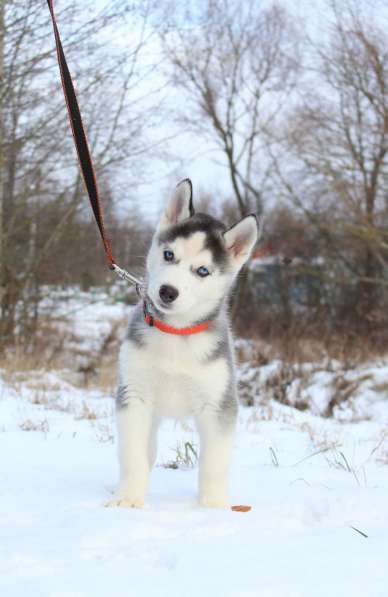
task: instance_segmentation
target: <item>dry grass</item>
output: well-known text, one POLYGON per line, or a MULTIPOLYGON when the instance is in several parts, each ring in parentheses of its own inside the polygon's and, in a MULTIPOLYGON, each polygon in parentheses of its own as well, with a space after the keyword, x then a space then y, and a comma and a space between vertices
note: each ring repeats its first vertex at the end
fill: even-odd
POLYGON ((17 340, 16 343, 10 346, 5 346, 0 352, 0 367, 11 375, 16 372, 21 371, 27 371, 43 369, 59 369, 67 365, 63 361, 65 343, 69 340, 67 333, 58 333, 58 324, 61 326, 66 323, 66 319, 56 319, 55 321, 41 315, 38 333, 34 335, 33 339, 29 345, 17 340))
POLYGON ((382 464, 387 465, 388 465, 388 449, 386 449, 384 453, 379 456, 376 460, 382 464))
POLYGON ((305 372, 298 370, 292 365, 284 364, 280 369, 267 379, 264 385, 264 391, 270 398, 282 404, 294 407, 301 411, 308 410, 309 404, 306 398, 302 398, 301 392, 308 383, 308 376, 305 372), (297 381, 296 391, 292 400, 289 395, 289 389, 296 379, 297 381))
POLYGON ((382 383, 376 384, 372 386, 373 391, 380 393, 385 394, 388 396, 388 382, 384 383, 382 383))
MULTIPOLYGON (((326 417, 332 417, 335 408, 346 403, 347 408, 350 408, 353 412, 353 420, 356 420, 357 416, 354 407, 353 398, 363 382, 372 379, 370 374, 361 375, 356 379, 351 380, 347 379, 341 371, 334 379, 331 385, 333 393, 331 398, 323 415, 326 417)), ((363 418, 365 421, 365 416, 363 418)))
POLYGON ((197 447, 193 444, 188 441, 186 442, 178 443, 174 449, 174 458, 161 465, 164 468, 176 469, 183 468, 193 468, 197 465, 198 459, 198 452, 197 447))
POLYGON ((108 394, 112 394, 115 392, 117 385, 117 351, 111 351, 103 355, 99 364, 95 381, 96 386, 108 394))
POLYGON ((327 313, 312 312, 298 313, 283 312, 280 304, 270 308, 266 307, 253 313, 251 319, 240 330, 242 335, 253 340, 264 348, 265 356, 270 360, 279 359, 292 364, 307 362, 318 362, 324 359, 340 361, 345 368, 351 368, 376 358, 388 356, 388 325, 381 323, 366 325, 361 325, 360 321, 337 321, 334 326, 327 313))
POLYGON ((311 424, 307 422, 303 422, 298 426, 301 431, 308 434, 310 441, 317 453, 323 453, 327 451, 336 449, 341 446, 341 442, 338 437, 333 437, 332 431, 330 434, 326 431, 318 430, 314 428, 311 424))
MULTIPOLYGON (((324 455, 326 461, 330 468, 334 468, 345 471, 352 474, 358 486, 361 485, 359 472, 354 465, 351 464, 342 449, 342 442, 337 438, 327 435, 327 433, 317 432, 312 426, 307 423, 304 423, 299 426, 302 431, 308 434, 313 447, 312 453, 298 461, 295 465, 299 465, 309 459, 317 456, 324 455)), ((365 470, 363 469, 364 474, 363 480, 366 486, 365 470)))
POLYGON ((361 480, 362 478, 366 487, 367 481, 365 472, 365 468, 361 468, 361 472, 363 472, 365 476, 361 477, 360 476, 359 472, 354 465, 350 464, 350 463, 344 452, 338 449, 334 449, 330 451, 326 457, 326 460, 329 466, 349 473, 353 476, 357 485, 361 487, 361 480))
POLYGON ((382 430, 382 432, 378 442, 375 448, 371 451, 370 457, 376 458, 376 461, 382 464, 388 465, 388 429, 382 430))
POLYGON ((113 444, 115 440, 115 436, 113 431, 112 426, 109 422, 99 422, 97 426, 95 435, 97 440, 101 443, 111 443, 113 444))
POLYGON ((9 386, 19 392, 22 386, 32 391, 32 403, 46 405, 53 400, 53 396, 61 392, 61 384, 47 379, 46 373, 53 371, 64 381, 78 388, 98 389, 109 395, 114 395, 117 383, 117 350, 107 350, 96 357, 92 366, 88 371, 71 368, 71 363, 62 361, 58 365, 58 369, 48 366, 45 362, 42 367, 42 360, 32 355, 23 355, 22 350, 16 350, 11 354, 3 355, 0 361, 0 368, 2 376, 9 386))
POLYGON ((0 357, 0 368, 7 382, 11 382, 13 379, 15 374, 25 374, 26 379, 29 372, 41 369, 41 359, 34 355, 23 353, 22 349, 15 348, 12 352, 5 355, 4 352, 0 357))
POLYGON ((78 420, 85 419, 91 421, 93 421, 97 420, 97 414, 92 410, 88 404, 84 401, 82 406, 82 410, 80 414, 75 418, 78 420))
POLYGON ((27 419, 18 425, 23 431, 37 431, 41 432, 46 433, 49 431, 49 424, 46 418, 39 421, 32 421, 31 419, 27 419))
MULTIPOLYGON (((0 369, 6 381, 15 387, 18 380, 27 381, 32 371, 60 371, 70 383, 79 387, 93 388, 97 387, 108 393, 113 393, 116 383, 116 379, 119 329, 125 324, 121 322, 113 322, 110 332, 104 339, 98 351, 90 352, 78 351, 79 338, 68 330, 58 334, 58 329, 66 329, 67 319, 53 319, 41 316, 38 333, 34 338, 33 344, 29 346, 19 343, 4 347, 0 354, 0 369)), ((37 390, 45 390, 39 380, 33 380, 37 390)))

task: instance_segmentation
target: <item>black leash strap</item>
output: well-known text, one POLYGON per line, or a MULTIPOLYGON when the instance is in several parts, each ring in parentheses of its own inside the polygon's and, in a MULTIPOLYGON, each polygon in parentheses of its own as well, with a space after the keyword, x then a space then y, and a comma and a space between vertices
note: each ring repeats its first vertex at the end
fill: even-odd
POLYGON ((129 281, 135 283, 139 282, 129 274, 116 265, 112 254, 111 243, 106 235, 103 218, 103 214, 97 181, 88 143, 86 136, 78 103, 72 79, 67 63, 63 49, 55 17, 53 0, 47 0, 52 22, 55 39, 57 55, 63 90, 66 102, 71 127, 78 156, 80 167, 91 205, 104 247, 107 261, 110 268, 116 270, 118 274, 127 279, 125 275, 120 274, 120 271, 130 276, 129 281))

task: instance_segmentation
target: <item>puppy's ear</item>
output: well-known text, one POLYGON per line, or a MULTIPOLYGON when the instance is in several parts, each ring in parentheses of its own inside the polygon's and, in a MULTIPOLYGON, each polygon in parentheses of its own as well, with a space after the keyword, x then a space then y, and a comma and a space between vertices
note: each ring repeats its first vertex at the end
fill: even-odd
POLYGON ((177 186, 173 194, 169 200, 165 210, 159 222, 159 229, 161 230, 178 223, 194 215, 194 212, 192 200, 192 185, 191 180, 187 178, 181 181, 177 186))
POLYGON ((234 268, 240 269, 249 258, 254 247, 260 236, 259 222, 255 215, 252 214, 245 217, 224 233, 224 240, 232 263, 234 268))

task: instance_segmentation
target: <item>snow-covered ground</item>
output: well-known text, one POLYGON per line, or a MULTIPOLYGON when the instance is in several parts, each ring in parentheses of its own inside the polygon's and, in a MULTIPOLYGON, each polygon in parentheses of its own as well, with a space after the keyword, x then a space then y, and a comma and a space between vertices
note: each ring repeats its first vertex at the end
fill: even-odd
MULTIPOLYGON (((368 366, 368 374, 358 371, 357 391, 364 407, 357 410, 357 417, 319 417, 331 379, 315 364, 312 376, 295 395, 311 398, 311 408, 300 410, 278 401, 271 380, 280 363, 266 364, 259 373, 243 364, 239 374, 246 386, 257 387, 258 400, 255 407, 241 407, 231 474, 231 504, 251 504, 252 510, 246 513, 201 509, 196 504, 196 467, 173 466, 187 441, 196 449, 198 440, 189 423, 166 422, 160 431, 158 464, 152 473, 147 503, 143 510, 103 508, 117 477, 113 397, 96 388, 85 389, 70 383, 69 371, 38 370, 3 374, 0 389, 0 597, 140 597, 153 595, 175 597, 388 597, 388 400, 383 390, 388 381, 388 367, 383 362, 368 366)), ((126 307, 118 304, 88 306, 86 300, 70 307, 72 315, 63 324, 77 354, 74 364, 87 357, 88 347, 105 341, 111 326, 125 315, 126 307)))

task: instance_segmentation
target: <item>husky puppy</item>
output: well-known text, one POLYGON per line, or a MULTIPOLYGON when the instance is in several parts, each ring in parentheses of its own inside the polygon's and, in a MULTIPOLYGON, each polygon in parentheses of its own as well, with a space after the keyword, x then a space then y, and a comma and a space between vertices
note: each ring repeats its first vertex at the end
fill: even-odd
POLYGON ((158 224, 147 259, 146 292, 149 299, 145 309, 141 301, 132 312, 127 335, 122 345, 119 360, 119 387, 117 395, 117 416, 119 440, 120 484, 108 506, 141 507, 144 503, 149 474, 156 457, 156 438, 161 417, 194 417, 200 438, 199 489, 199 501, 201 505, 211 507, 226 507, 228 503, 227 480, 238 406, 236 389, 233 347, 227 312, 227 298, 237 274, 249 257, 258 238, 258 225, 255 215, 247 216, 229 229, 208 214, 194 213, 191 182, 187 178, 177 186, 158 224))

